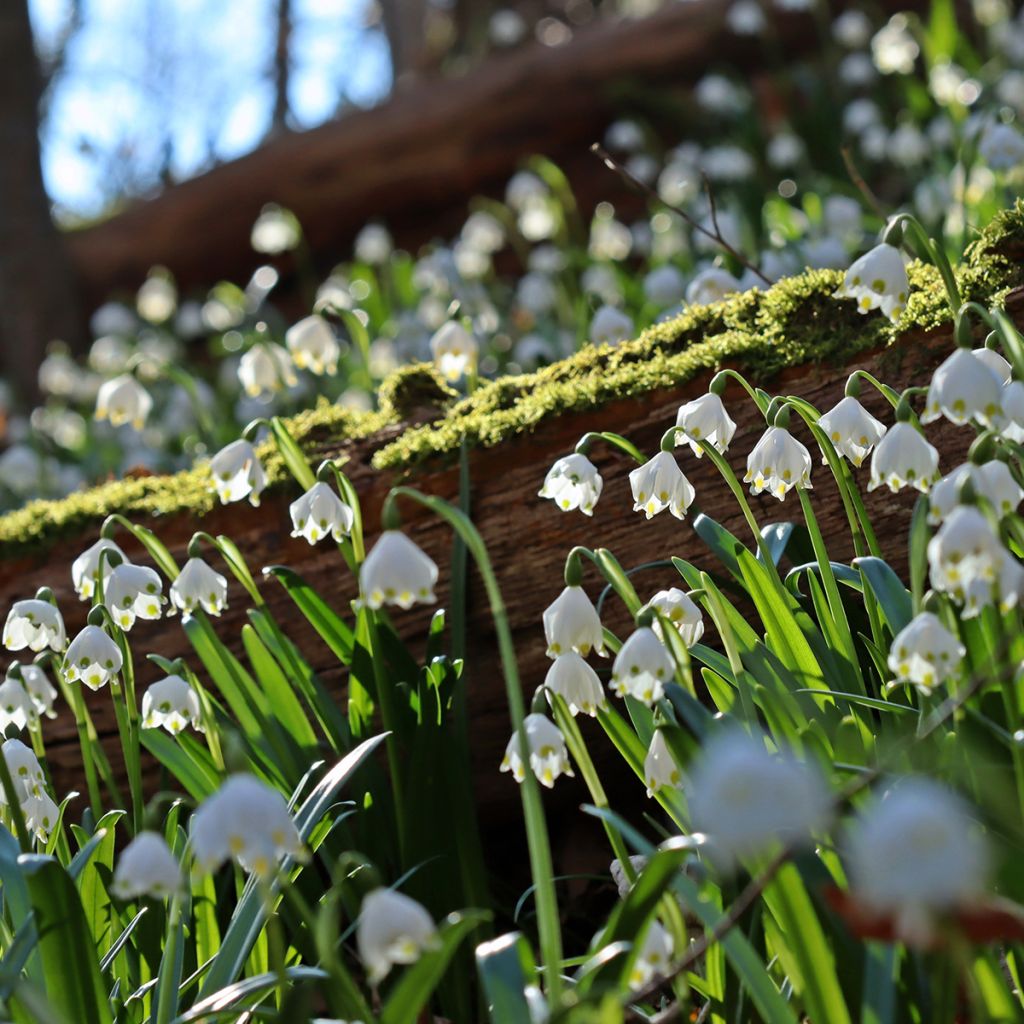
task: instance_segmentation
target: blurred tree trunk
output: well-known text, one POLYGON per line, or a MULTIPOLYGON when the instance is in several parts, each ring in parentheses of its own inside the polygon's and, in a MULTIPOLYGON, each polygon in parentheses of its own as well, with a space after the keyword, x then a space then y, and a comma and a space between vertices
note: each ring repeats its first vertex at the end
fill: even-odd
POLYGON ((290 44, 292 31, 292 0, 278 0, 277 7, 274 65, 273 71, 275 100, 272 118, 271 134, 277 134, 287 129, 290 110, 289 91, 290 84, 291 58, 290 44))
POLYGON ((62 238, 51 219, 50 204, 42 181, 38 121, 43 80, 34 48, 27 0, 1 0, 0 11, 0 198, 0 370, 16 387, 19 397, 27 403, 36 395, 36 372, 48 342, 60 338, 75 346, 82 329, 70 265, 62 238))
POLYGON ((431 61, 426 36, 428 5, 426 0, 380 0, 382 20, 390 51, 395 84, 401 79, 427 70, 431 61))

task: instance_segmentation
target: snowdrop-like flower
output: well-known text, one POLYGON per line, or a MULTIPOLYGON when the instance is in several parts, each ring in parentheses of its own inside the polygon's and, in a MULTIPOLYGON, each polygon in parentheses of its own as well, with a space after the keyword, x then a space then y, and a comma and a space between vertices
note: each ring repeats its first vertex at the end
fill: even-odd
POLYGON ((547 645, 547 656, 554 658, 571 651, 585 657, 593 650, 601 655, 605 653, 602 624, 594 606, 581 586, 567 586, 543 614, 543 622, 547 645))
MULTIPOLYGON (((886 427, 865 409, 856 397, 845 396, 836 406, 819 418, 819 425, 826 433, 840 455, 848 459, 855 467, 859 467, 875 445, 882 439, 886 432, 886 427)), ((827 464, 827 459, 823 459, 823 464, 827 464)))
POLYGON ((369 608, 376 609, 387 603, 407 610, 415 603, 432 603, 437 600, 433 590, 438 578, 438 566, 423 550, 399 530, 384 530, 360 569, 360 587, 361 599, 369 608))
POLYGON ((989 501, 1000 518, 1013 512, 1024 498, 1024 492, 1013 477, 1007 465, 1001 461, 995 460, 979 466, 972 463, 965 463, 938 481, 930 492, 928 521, 934 525, 941 523, 960 503, 960 490, 966 482, 970 481, 976 493, 989 501))
POLYGON ((118 899, 128 900, 146 896, 162 899, 169 897, 182 888, 184 880, 182 868, 162 836, 153 831, 142 831, 125 848, 119 857, 110 890, 118 899))
MULTIPOLYGON (((687 648, 691 647, 703 637, 704 625, 700 608, 683 590, 674 587, 656 593, 642 609, 654 609, 666 617, 674 625, 687 648)), ((660 620, 655 619, 651 627, 659 639, 663 638, 660 620)))
POLYGON ((656 978, 664 976, 669 972, 674 952, 673 940, 667 929, 658 920, 653 920, 646 930, 630 974, 629 983, 630 988, 636 991, 644 988, 656 978))
POLYGON ((727 296, 740 290, 740 283, 732 274, 722 268, 714 267, 709 267, 699 273, 691 280, 686 292, 686 301, 692 305, 707 305, 721 301, 727 296))
MULTIPOLYGON (((562 774, 569 776, 575 775, 569 761, 564 738, 558 727, 543 715, 534 713, 526 716, 523 723, 529 754, 530 767, 541 784, 548 788, 552 788, 556 779, 562 774)), ((521 755, 521 744, 519 732, 515 731, 509 741, 499 770, 503 772, 511 772, 515 780, 521 783, 525 777, 525 770, 521 755)))
POLYGON ((978 575, 964 586, 964 605, 960 616, 965 619, 978 616, 985 607, 996 604, 1001 612, 1005 613, 1024 599, 1024 568, 1018 560, 1006 550, 1002 549, 999 554, 994 581, 978 575))
POLYGON ((356 932, 356 941, 360 959, 367 969, 370 983, 376 985, 382 981, 394 966, 414 963, 424 951, 435 948, 439 941, 435 924, 426 909, 416 901, 401 893, 383 888, 377 888, 368 893, 363 900, 356 932))
POLYGON ((33 702, 37 715, 45 715, 50 718, 56 717, 52 706, 57 696, 57 692, 44 671, 39 665, 22 665, 20 669, 23 684, 33 702))
POLYGON ((95 412, 95 419, 100 420, 107 420, 115 427, 130 423, 137 430, 141 430, 152 408, 152 399, 143 386, 132 375, 126 374, 107 381, 98 389, 95 412))
POLYGON ((726 20, 730 30, 738 35, 758 35, 766 28, 767 20, 760 3, 756 0, 734 0, 727 12, 726 20))
POLYGON ((38 786, 34 791, 23 800, 21 806, 26 826, 29 832, 42 841, 49 837, 59 818, 59 808, 42 786, 38 786))
POLYGON ((227 579, 213 569, 199 557, 193 557, 188 560, 178 576, 171 585, 170 598, 174 606, 187 615, 193 614, 197 608, 201 608, 211 615, 220 615, 227 602, 227 579))
POLYGON ((901 252, 895 247, 886 243, 881 243, 854 262, 846 273, 842 286, 834 293, 835 297, 856 299, 860 313, 865 313, 878 308, 894 323, 903 313, 909 292, 909 283, 901 252))
POLYGON ((251 443, 244 439, 238 439, 220 450, 210 461, 210 469, 213 486, 221 502, 225 504, 246 499, 254 506, 258 506, 261 494, 266 484, 265 471, 251 443))
POLYGON ((335 375, 341 351, 340 346, 329 324, 321 316, 311 315, 299 321, 288 329, 285 336, 285 343, 295 365, 301 369, 307 369, 318 375, 335 375))
POLYGON ((681 785, 682 777, 679 768, 667 744, 662 730, 655 729, 644 763, 644 775, 647 797, 653 797, 657 791, 663 787, 677 788, 681 785))
POLYGON ((869 492, 884 484, 894 493, 905 486, 911 486, 924 493, 939 479, 938 467, 939 452, 908 422, 896 422, 878 444, 872 456, 870 480, 868 486, 869 492))
POLYGON ((120 547, 112 540, 101 538, 73 561, 71 571, 73 584, 80 599, 89 601, 95 592, 97 575, 99 571, 101 554, 105 551, 116 557, 112 561, 109 556, 103 557, 103 580, 107 579, 112 571, 114 562, 128 562, 127 557, 120 547))
POLYGON ((984 132, 979 143, 978 150, 979 154, 992 170, 1001 171, 1011 170, 1024 162, 1024 137, 1009 124, 996 123, 989 126, 984 132))
POLYGON ((981 347, 971 350, 974 357, 988 367, 999 380, 1001 385, 1007 385, 1011 377, 1012 369, 1009 362, 996 350, 986 347, 981 347))
POLYGON ((304 537, 311 546, 329 535, 338 543, 351 532, 354 521, 354 512, 335 492, 326 482, 318 481, 304 494, 290 505, 289 509, 293 525, 292 537, 304 537))
POLYGON ((301 237, 301 230, 297 218, 290 211, 275 204, 268 204, 262 210, 251 230, 250 243, 253 249, 257 252, 269 255, 273 255, 294 249, 298 244, 301 237))
POLYGON ((606 704, 604 692, 596 672, 576 651, 568 651, 555 658, 547 673, 544 684, 548 690, 559 695, 564 699, 571 714, 576 715, 581 712, 591 716, 596 716, 597 710, 606 704))
POLYGON ((96 691, 117 675, 122 666, 122 657, 119 647, 99 626, 87 625, 69 645, 62 666, 63 673, 68 682, 81 682, 96 691))
POLYGON ((662 310, 677 305, 683 300, 685 292, 685 282, 682 274, 677 267, 670 264, 665 264, 649 272, 643 282, 645 299, 662 310))
POLYGON ((382 225, 375 223, 371 223, 364 226, 356 237, 354 244, 354 254, 358 261, 374 265, 382 264, 388 260, 393 250, 393 240, 387 229, 382 225))
POLYGON ((228 859, 233 859, 246 871, 262 877, 268 876, 280 858, 286 855, 300 858, 304 852, 299 834, 289 812, 287 803, 279 792, 250 774, 241 773, 230 776, 217 792, 203 802, 192 816, 191 841, 196 862, 202 871, 213 871, 228 859))
POLYGON ((136 294, 136 309, 142 318, 154 324, 163 323, 173 315, 177 306, 177 291, 174 281, 166 271, 160 268, 152 270, 136 294))
POLYGON ((926 944, 931 940, 934 917, 973 903, 982 894, 988 878, 989 855, 987 846, 966 804, 955 794, 933 780, 915 777, 898 781, 881 799, 877 799, 860 815, 851 832, 848 848, 849 878, 854 895, 873 912, 894 915, 897 937, 912 944, 926 944))
POLYGON ((678 519, 683 519, 695 496, 695 491, 671 454, 661 450, 653 458, 630 473, 629 479, 634 501, 634 511, 643 511, 648 520, 667 508, 678 519))
POLYGON ((557 460, 548 472, 541 489, 538 493, 540 497, 553 500, 564 511, 570 511, 577 508, 586 515, 593 515, 593 511, 603 489, 603 481, 597 469, 585 455, 574 453, 557 460))
POLYGON ((912 32, 907 16, 900 13, 892 16, 887 24, 875 34, 871 42, 871 47, 876 66, 882 74, 893 74, 908 75, 912 73, 920 48, 912 32))
POLYGON ((985 515, 974 506, 958 506, 950 514, 929 542, 927 550, 932 585, 935 589, 951 595, 958 600, 964 600, 966 589, 976 583, 981 583, 990 590, 999 577, 1006 552, 985 515))
POLYGON ((806 489, 811 489, 810 475, 812 466, 812 460, 807 448, 792 436, 786 428, 773 426, 769 428, 757 443, 748 457, 744 482, 750 483, 750 490, 753 495, 767 490, 781 501, 791 488, 798 485, 806 489))
MULTIPOLYGON (((0 756, 4 757, 18 797, 23 802, 43 790, 45 778, 42 767, 32 749, 19 740, 14 738, 4 741, 0 750, 0 756)), ((7 805, 7 796, 5 788, 0 785, 0 804, 7 805)))
POLYGON ((632 696, 648 706, 654 705, 664 694, 664 685, 672 680, 674 672, 674 665, 668 651, 651 628, 641 627, 634 631, 622 646, 613 663, 611 678, 611 689, 619 697, 632 696))
POLYGON ((936 370, 932 377, 921 422, 930 423, 943 415, 954 424, 962 425, 976 419, 987 426, 1000 427, 1004 421, 1001 404, 1002 382, 989 368, 969 350, 957 348, 936 370))
MULTIPOLYGON (((716 393, 710 392, 681 406, 678 411, 676 425, 688 441, 692 452, 700 459, 704 453, 698 441, 704 441, 712 445, 718 452, 723 453, 727 450, 736 429, 736 424, 729 416, 720 397, 716 393)), ((684 443, 677 434, 677 444, 684 443)))
POLYGON ((37 720, 38 714, 35 704, 23 684, 15 678, 8 676, 0 686, 0 733, 5 732, 12 724, 20 731, 25 729, 29 723, 37 720))
POLYGON ((10 609, 3 631, 3 644, 8 650, 15 651, 28 648, 35 652, 40 652, 48 647, 57 652, 63 651, 66 641, 65 626, 59 609, 48 601, 35 599, 17 601, 10 609))
POLYGON ((603 305, 595 313, 592 319, 589 334, 590 340, 597 345, 605 344, 614 345, 630 339, 634 333, 634 324, 632 319, 626 314, 611 305, 603 305))
POLYGON ((832 33, 835 40, 848 49, 858 49, 867 45, 872 33, 872 25, 870 19, 863 11, 854 8, 841 12, 832 23, 832 33))
POLYGON ((242 355, 238 367, 238 378, 246 393, 251 397, 258 397, 264 394, 277 392, 283 388, 295 386, 298 382, 287 352, 279 345, 261 342, 255 345, 242 355))
POLYGON ((454 381, 475 371, 479 346, 475 338, 457 321, 447 321, 435 332, 430 341, 430 347, 436 368, 447 380, 454 381))
POLYGON ((148 687, 142 699, 142 727, 148 729, 163 727, 174 736, 179 733, 189 724, 198 731, 203 731, 201 724, 201 712, 198 696, 189 684, 178 675, 170 675, 148 687))
POLYGON ((923 693, 928 694, 936 687, 958 671, 966 650, 958 637, 947 629, 936 615, 930 612, 922 612, 916 616, 894 638, 888 658, 889 669, 896 674, 896 682, 916 685, 923 693))
POLYGON ((826 823, 830 813, 829 794, 819 774, 812 766, 781 753, 769 753, 760 737, 756 738, 738 729, 730 729, 715 736, 707 743, 691 775, 686 788, 693 829, 708 835, 715 858, 725 869, 739 860, 765 852, 776 843, 807 844, 812 832, 826 823))
POLYGON ((104 586, 104 602, 115 622, 125 631, 130 630, 136 619, 153 620, 160 618, 163 600, 161 578, 155 570, 125 562, 117 566, 110 574, 104 586))

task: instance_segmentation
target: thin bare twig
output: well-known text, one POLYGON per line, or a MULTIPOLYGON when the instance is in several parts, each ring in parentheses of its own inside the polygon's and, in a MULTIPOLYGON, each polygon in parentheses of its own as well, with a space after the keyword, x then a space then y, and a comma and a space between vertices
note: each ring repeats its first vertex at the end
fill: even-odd
POLYGON ((748 269, 769 286, 774 283, 757 266, 724 238, 718 226, 716 209, 710 186, 705 176, 704 180, 708 196, 713 230, 709 230, 683 209, 665 201, 651 186, 637 178, 625 167, 613 158, 605 148, 598 143, 594 143, 590 150, 601 159, 609 169, 616 173, 632 188, 657 202, 680 217, 695 230, 722 248, 743 266, 748 269))
POLYGON ((850 179, 860 192, 875 214, 882 220, 886 220, 887 216, 880 202, 856 167, 849 147, 843 146, 840 151, 843 161, 850 179))

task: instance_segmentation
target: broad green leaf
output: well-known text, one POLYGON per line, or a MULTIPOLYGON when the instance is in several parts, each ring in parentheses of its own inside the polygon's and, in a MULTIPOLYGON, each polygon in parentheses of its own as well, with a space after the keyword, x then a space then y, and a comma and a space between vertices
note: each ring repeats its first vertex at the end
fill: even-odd
POLYGON ((477 946, 475 955, 479 974, 484 990, 491 1024, 534 1024, 525 993, 526 984, 532 983, 536 972, 532 953, 526 940, 521 933, 511 932, 477 946))

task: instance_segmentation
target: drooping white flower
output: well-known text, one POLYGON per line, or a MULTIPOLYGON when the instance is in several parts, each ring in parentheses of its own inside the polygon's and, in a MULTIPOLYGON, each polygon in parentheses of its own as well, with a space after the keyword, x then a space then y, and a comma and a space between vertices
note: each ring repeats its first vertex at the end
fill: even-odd
POLYGON ((630 472, 629 479, 634 501, 634 511, 643 511, 648 520, 667 508, 678 519, 683 519, 695 496, 695 491, 671 454, 660 450, 652 459, 630 472))
POLYGON ((879 799, 875 799, 860 815, 852 828, 848 846, 848 870, 852 893, 874 913, 894 915, 897 937, 913 944, 927 944, 932 936, 935 917, 975 903, 983 892, 988 879, 989 849, 967 805, 954 793, 931 779, 912 777, 899 780, 879 799))
POLYGON ((100 626, 88 625, 70 642, 61 668, 67 682, 81 682, 96 691, 117 675, 122 666, 122 655, 118 646, 100 626))
POLYGON ((363 900, 356 931, 356 941, 360 959, 367 970, 370 983, 376 985, 384 979, 394 965, 404 965, 416 962, 424 951, 435 948, 439 941, 436 926, 426 909, 416 901, 399 892, 383 888, 377 888, 368 893, 363 900))
POLYGON ((768 428, 748 457, 744 482, 750 483, 751 494, 758 494, 767 490, 780 500, 784 499, 789 490, 795 486, 811 489, 810 475, 812 467, 811 457, 806 447, 782 427, 773 426, 768 428))
POLYGON ((969 350, 957 348, 936 370, 932 377, 921 422, 929 423, 943 415, 954 424, 965 424, 975 419, 988 426, 1000 427, 1004 420, 1001 406, 1002 382, 989 368, 969 350))
POLYGON ((388 603, 407 610, 415 603, 435 603, 434 587, 438 578, 438 566, 428 555, 400 530, 384 530, 360 569, 360 598, 369 608, 376 609, 388 603))
POLYGON ((454 381, 475 371, 479 347, 475 338, 458 321, 447 321, 435 332, 430 341, 430 347, 436 368, 447 380, 454 381))
POLYGON ((200 703, 197 695, 190 685, 178 675, 171 675, 150 685, 143 696, 142 705, 142 727, 148 729, 163 727, 172 735, 176 735, 189 725, 202 732, 200 703))
POLYGON ((173 895, 183 887, 184 879, 182 868, 162 836, 153 831, 142 831, 126 846, 118 859, 110 891, 120 900, 129 900, 144 896, 163 899, 173 895))
POLYGON ((205 800, 192 815, 191 842, 196 862, 202 871, 213 871, 228 859, 234 859, 245 871, 264 877, 269 875, 282 856, 301 857, 304 852, 300 837, 285 800, 279 792, 250 774, 240 773, 229 777, 217 792, 205 800))
POLYGON ((964 605, 961 611, 961 617, 965 619, 978 616, 985 607, 995 604, 1003 614, 1024 600, 1024 567, 1008 550, 1004 549, 1000 552, 994 580, 989 580, 980 574, 964 585, 964 605))
POLYGON ((162 601, 162 581, 158 573, 151 568, 125 562, 115 567, 104 585, 104 603, 116 623, 125 631, 130 630, 136 619, 155 620, 160 618, 162 601))
MULTIPOLYGON (((32 749, 18 739, 11 738, 4 741, 0 750, 0 756, 4 757, 19 800, 23 803, 32 796, 42 791, 45 781, 43 769, 32 749)), ((7 794, 4 788, 0 785, 0 804, 7 805, 7 794)))
POLYGON ((59 807, 41 785, 22 801, 21 807, 27 830, 42 841, 48 838, 59 819, 59 807))
POLYGON ((361 229, 354 242, 354 253, 357 260, 374 265, 383 264, 389 259, 394 247, 392 237, 386 228, 378 223, 369 223, 361 229))
MULTIPOLYGON (((687 648, 691 647, 700 640, 704 632, 703 618, 700 608, 683 590, 673 587, 656 593, 643 608, 654 608, 674 625, 687 648)), ((663 639, 661 622, 656 618, 651 627, 659 639, 663 639)))
POLYGON ((285 334, 285 343, 295 365, 301 369, 307 369, 317 375, 332 375, 336 373, 341 350, 339 343, 327 321, 319 315, 312 315, 302 319, 290 327, 285 334))
POLYGON ((920 48, 910 26, 909 20, 905 14, 899 13, 892 16, 887 24, 874 35, 871 42, 872 55, 881 74, 893 74, 908 75, 913 72, 916 59, 920 52, 920 48))
POLYGON ((630 695, 650 707, 664 696, 664 685, 672 680, 675 668, 668 651, 650 627, 640 627, 634 631, 622 646, 613 663, 611 678, 611 689, 617 696, 624 697, 630 695))
POLYGON ((597 469, 584 454, 574 453, 557 460, 548 472, 539 493, 539 497, 551 499, 564 511, 570 511, 577 508, 586 515, 593 515, 593 511, 603 489, 603 481, 597 469))
POLYGON ((251 230, 250 243, 254 251, 268 255, 274 255, 295 249, 301 238, 301 228, 297 219, 291 211, 274 204, 267 204, 261 211, 251 230))
POLYGON ((641 942, 629 979, 629 987, 635 991, 642 989, 659 977, 667 975, 670 969, 674 951, 674 946, 671 934, 658 920, 653 920, 648 927, 641 942))
POLYGON ((635 328, 632 318, 620 310, 610 305, 602 305, 595 313, 590 324, 589 337, 592 343, 599 345, 605 344, 616 345, 633 337, 635 328))
POLYGON ((592 649, 603 656, 605 652, 602 623, 596 609, 581 586, 567 586, 543 613, 543 622, 547 646, 547 655, 552 658, 571 651, 587 658, 592 649))
POLYGON ((767 20, 762 7, 758 0, 734 0, 727 12, 726 20, 730 30, 738 35, 758 35, 766 28, 767 20))
POLYGON ((221 502, 225 504, 246 499, 254 506, 258 506, 261 494, 266 484, 265 472, 252 444, 243 438, 232 442, 218 452, 210 461, 210 468, 212 484, 221 502))
POLYGON ((557 656, 552 663, 546 675, 544 685, 550 691, 559 695, 564 699, 571 714, 575 715, 581 712, 591 716, 596 716, 597 710, 605 705, 605 695, 599 678, 593 668, 575 651, 568 651, 557 656))
POLYGON ((187 615, 193 614, 197 608, 201 608, 211 615, 219 615, 226 605, 227 599, 227 579, 217 572, 200 558, 194 557, 188 560, 170 587, 170 599, 174 606, 187 615))
POLYGON ((245 392, 251 397, 259 397, 265 394, 271 394, 287 387, 294 387, 298 382, 288 354, 281 346, 267 342, 259 342, 242 355, 238 365, 238 378, 245 392))
POLYGON ((920 432, 907 422, 896 422, 878 444, 872 456, 870 480, 868 486, 869 492, 884 484, 894 493, 905 486, 911 486, 924 493, 939 479, 938 465, 939 455, 937 449, 928 442, 920 432))
POLYGON ((48 647, 57 653, 64 649, 66 642, 65 626, 59 609, 48 601, 35 599, 17 601, 10 609, 3 631, 3 644, 8 650, 15 651, 28 648, 35 652, 40 652, 48 647))
POLYGON ((978 153, 992 170, 1001 171, 1011 170, 1024 162, 1024 136, 1009 124, 996 123, 988 126, 982 135, 978 147, 978 153))
POLYGON ((177 289, 174 281, 165 269, 156 268, 149 273, 146 280, 139 288, 136 294, 136 310, 142 318, 154 324, 162 323, 170 319, 177 307, 177 289))
POLYGON ((802 845, 810 841, 811 833, 826 823, 830 812, 829 794, 818 772, 809 764, 801 762, 786 754, 769 752, 761 738, 756 738, 738 729, 730 729, 714 736, 705 746, 691 774, 686 788, 692 828, 708 836, 715 859, 726 869, 739 860, 766 852, 775 844, 802 845))
POLYGON ((971 350, 972 355, 989 369, 999 380, 1002 385, 1009 384, 1012 372, 1012 367, 1006 358, 994 349, 986 347, 979 347, 971 350))
POLYGON ((836 297, 856 299, 858 309, 862 314, 878 308, 892 321, 898 320, 905 308, 909 291, 909 283, 901 252, 895 247, 886 243, 881 243, 855 261, 846 273, 842 286, 834 293, 836 297))
POLYGON ((867 45, 871 37, 872 31, 872 24, 870 19, 862 10, 852 8, 844 11, 836 17, 832 24, 832 33, 835 40, 848 49, 859 49, 867 45))
MULTIPOLYGON (((875 445, 882 439, 886 432, 886 427, 865 409, 856 397, 846 396, 829 411, 819 418, 819 426, 826 433, 840 455, 848 459, 855 467, 859 467, 875 445)), ((823 464, 827 464, 827 459, 823 459, 823 464)))
POLYGON ((682 302, 685 294, 685 282, 681 271, 672 264, 665 264, 649 272, 642 283, 646 300, 661 309, 666 309, 682 302))
POLYGON ((942 522, 960 503, 960 492, 965 483, 970 482, 976 493, 989 501, 997 515, 1002 517, 1014 512, 1024 498, 1024 492, 1013 477, 1007 465, 1000 461, 995 460, 979 465, 966 463, 958 467, 935 484, 929 495, 929 508, 928 521, 934 525, 942 522))
POLYGON ((312 546, 329 535, 338 543, 351 532, 354 522, 354 512, 326 482, 318 481, 304 494, 290 505, 289 510, 293 525, 292 537, 304 537, 312 546))
POLYGON ((682 777, 680 770, 667 744, 663 730, 655 729, 644 763, 644 775, 647 797, 653 797, 661 787, 677 788, 681 785, 682 777))
POLYGON ((937 590, 949 594, 959 601, 964 601, 967 588, 977 583, 989 589, 998 581, 1004 559, 1005 549, 985 515, 974 506, 958 506, 950 514, 928 544, 927 550, 931 585, 937 590))
POLYGON ((57 691, 50 681, 42 667, 33 664, 20 666, 23 684, 34 704, 37 715, 45 715, 50 718, 56 717, 52 707, 57 696, 57 691))
MULTIPOLYGON (((736 429, 736 424, 729 416, 720 397, 716 394, 710 392, 681 406, 678 410, 676 424, 690 444, 690 448, 699 459, 705 454, 698 441, 703 441, 712 445, 718 452, 723 453, 727 450, 736 429)), ((677 434, 677 444, 683 443, 677 434)))
POLYGON ((141 430, 152 408, 152 398, 135 377, 129 374, 124 374, 102 383, 97 393, 95 416, 97 420, 107 420, 115 427, 131 423, 136 430, 141 430))
POLYGON ((103 577, 105 581, 112 571, 114 562, 128 562, 127 557, 119 546, 112 540, 101 538, 73 561, 71 571, 73 584, 78 595, 82 600, 90 600, 95 592, 97 576, 99 572, 101 554, 105 551, 110 553, 103 558, 103 577), (110 555, 115 556, 111 561, 110 555))
POLYGON ((889 669, 896 674, 896 682, 914 684, 926 695, 958 671, 966 650, 958 637, 947 629, 936 615, 930 612, 922 612, 909 622, 894 638, 887 661, 889 669))
MULTIPOLYGON (((541 784, 548 788, 553 787, 555 780, 562 774, 573 776, 563 735, 556 725, 542 714, 533 713, 526 716, 523 723, 529 754, 530 767, 541 784)), ((519 732, 515 731, 509 741, 499 770, 503 772, 511 772, 515 780, 521 783, 525 777, 525 770, 521 755, 521 746, 519 732)))
POLYGON ((692 305, 706 305, 719 302, 729 295, 741 290, 740 282, 725 269, 717 267, 708 267, 697 274, 691 281, 686 290, 686 301, 692 305))
POLYGON ((37 709, 25 686, 17 679, 8 675, 0 686, 0 733, 5 732, 12 724, 20 731, 26 729, 28 724, 38 719, 37 709))

